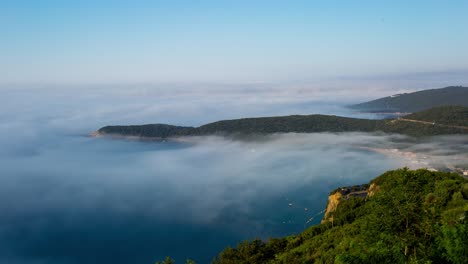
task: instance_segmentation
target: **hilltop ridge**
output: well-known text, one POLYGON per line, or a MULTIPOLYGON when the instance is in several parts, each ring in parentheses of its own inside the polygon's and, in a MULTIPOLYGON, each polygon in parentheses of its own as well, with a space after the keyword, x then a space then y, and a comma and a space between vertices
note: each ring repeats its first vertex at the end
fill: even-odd
POLYGON ((349 106, 350 108, 370 112, 404 112, 411 113, 426 110, 435 107, 452 105, 456 105, 468 107, 468 87, 458 86, 451 86, 443 88, 423 90, 410 93, 397 94, 349 106))
POLYGON ((415 136, 424 136, 454 134, 468 134, 468 128, 460 127, 460 124, 468 124, 468 107, 441 107, 408 116, 414 120, 400 119, 377 120, 342 117, 330 115, 298 115, 271 117, 248 118, 229 120, 223 120, 196 127, 176 126, 164 124, 131 125, 127 126, 104 126, 94 133, 95 136, 119 136, 163 139, 184 136, 219 135, 238 135, 284 133, 348 132, 376 132, 397 133, 415 136), (433 124, 434 119, 441 121, 433 124))

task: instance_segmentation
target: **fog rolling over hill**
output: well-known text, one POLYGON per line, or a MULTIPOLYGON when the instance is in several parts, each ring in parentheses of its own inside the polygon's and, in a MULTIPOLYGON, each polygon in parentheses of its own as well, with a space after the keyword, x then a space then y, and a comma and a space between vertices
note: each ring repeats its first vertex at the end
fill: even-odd
MULTIPOLYGON (((160 92, 131 95, 113 90, 96 90, 73 94, 62 90, 52 91, 26 90, 3 92, 0 107, 0 261, 7 264, 152 263, 169 255, 182 264, 186 258, 192 258, 199 264, 208 263, 224 248, 246 239, 278 237, 301 233, 306 227, 320 222, 321 216, 307 221, 326 207, 328 192, 339 187, 365 183, 385 171, 409 165, 443 167, 466 160, 468 142, 465 135, 421 138, 373 133, 297 133, 260 135, 254 140, 234 140, 229 137, 190 137, 190 141, 147 142, 85 137, 88 132, 107 123, 148 123, 153 120, 198 126, 210 119, 231 119, 237 116, 280 115, 303 113, 342 114, 328 111, 332 103, 305 103, 287 98, 287 104, 269 103, 269 97, 259 96, 249 105, 236 96, 205 94, 195 101, 192 95, 164 96, 160 92), (420 163, 415 163, 399 153, 417 152, 421 154, 420 163), (391 155, 375 150, 402 150, 391 155), (239 108, 238 101, 244 102, 239 108)), ((265 123, 276 122, 275 129, 289 123, 313 127, 314 122, 301 122, 307 116, 287 118, 248 119, 236 122, 215 122, 206 128, 215 130, 223 127, 237 129, 244 121, 247 129, 261 129, 265 123)), ((424 127, 430 132, 435 126, 397 120, 394 125, 410 125, 418 132, 424 127)), ((168 130, 152 130, 150 124, 148 132, 163 131, 167 134, 176 127, 167 126, 168 130)), ((365 124, 374 124, 372 120, 359 119, 365 124)), ((319 120, 325 116, 312 116, 310 120, 319 120)), ((140 126, 134 126, 135 133, 139 133, 140 126)), ((242 99, 253 97, 247 93, 242 99)), ((330 120, 341 119, 331 116, 330 120)))
MULTIPOLYGON (((331 134, 308 134, 270 135, 257 140, 243 141, 220 137, 191 137, 192 142, 146 142, 86 137, 88 132, 107 123, 148 123, 154 120, 194 126, 222 119, 230 119, 242 116, 269 115, 273 116, 312 112, 341 114, 347 110, 329 103, 304 102, 303 98, 281 96, 282 102, 271 102, 270 98, 278 98, 277 94, 219 93, 197 91, 199 99, 195 100, 193 94, 163 93, 159 90, 142 93, 127 89, 117 90, 89 88, 78 92, 56 89, 48 91, 31 89, 3 91, 0 102, 0 263, 13 264, 150 263, 169 255, 182 264, 186 256, 194 259, 200 264, 207 263, 227 245, 233 245, 245 239, 282 236, 303 231, 306 220, 324 208, 329 190, 345 185, 362 183, 385 171, 406 164, 398 157, 392 157, 354 147, 355 142, 366 142, 369 148, 393 142, 395 137, 360 134, 335 135, 331 134)), ((446 143, 442 147, 454 145, 446 143)))
POLYGON ((311 263, 330 264, 405 263, 468 264, 468 0, 446 1, 130 1, 101 0, 97 1, 13 0, 0 2, 0 113, 0 264, 300 264, 311 263), (329 200, 331 190, 345 198, 329 200), (372 183, 380 189, 365 197, 372 183))
POLYGON ((456 86, 444 87, 446 88, 424 90, 411 93, 398 94, 378 99, 371 101, 353 105, 349 108, 365 111, 390 112, 416 112, 439 106, 455 105, 464 106, 468 106, 468 87, 456 86))

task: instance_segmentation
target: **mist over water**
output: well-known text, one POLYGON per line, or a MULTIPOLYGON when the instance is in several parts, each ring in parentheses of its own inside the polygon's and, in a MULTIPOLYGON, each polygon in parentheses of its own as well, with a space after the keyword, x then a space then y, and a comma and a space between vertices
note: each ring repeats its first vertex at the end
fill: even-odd
MULTIPOLYGON (((67 90, 6 90, 0 101, 0 263, 152 263, 168 254, 180 262, 189 257, 201 263, 209 262, 222 248, 247 239, 280 236, 299 232, 309 225, 320 221, 321 214, 306 226, 306 221, 325 208, 328 192, 339 186, 364 183, 387 170, 400 167, 405 163, 403 159, 367 151, 363 147, 391 147, 402 143, 403 136, 354 133, 332 134, 287 134, 236 140, 218 137, 188 137, 179 141, 147 142, 86 137, 86 135, 104 125, 115 124, 167 123, 179 125, 198 125, 218 119, 273 115, 323 113, 367 117, 359 114, 349 112, 342 106, 347 103, 308 101, 303 96, 283 97, 270 93, 256 98, 247 93, 191 94, 165 92, 137 94, 124 90, 88 90, 84 93, 73 93, 67 90)), ((430 150, 432 142, 422 142, 419 149, 430 150)))

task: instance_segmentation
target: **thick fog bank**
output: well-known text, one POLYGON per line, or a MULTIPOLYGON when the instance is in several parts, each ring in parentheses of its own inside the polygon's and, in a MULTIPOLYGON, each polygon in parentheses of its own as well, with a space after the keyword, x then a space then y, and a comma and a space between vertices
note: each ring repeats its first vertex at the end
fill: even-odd
MULTIPOLYGON (((391 155, 377 150, 398 148, 427 153, 432 157, 464 157, 461 153, 466 153, 466 139, 458 137, 446 137, 417 141, 404 136, 351 133, 337 134, 286 134, 243 140, 215 137, 189 137, 180 142, 142 142, 85 137, 87 133, 103 125, 112 124, 167 123, 194 125, 213 120, 234 117, 313 112, 332 113, 331 109, 345 111, 341 106, 328 103, 311 103, 304 100, 283 99, 276 102, 260 98, 246 103, 238 101, 238 97, 207 95, 203 97, 150 94, 145 96, 97 91, 83 94, 66 92, 12 91, 6 91, 0 101, 0 263, 53 263, 151 263, 169 254, 180 262, 187 256, 203 263, 208 262, 217 252, 226 246, 248 238, 278 236, 299 232, 308 226, 305 222, 324 208, 329 191, 339 186, 363 183, 387 170, 403 166, 408 161, 403 155, 391 155)), ((321 215, 310 223, 318 223, 321 215)), ((240 98, 250 98, 241 92, 240 98)))
POLYGON ((327 134, 304 135, 290 134, 273 136, 259 141, 237 141, 214 137, 188 138, 185 143, 165 142, 139 142, 69 136, 64 136, 46 144, 26 147, 29 151, 18 150, 15 155, 1 155, 0 209, 2 216, 0 223, 0 254, 2 261, 44 261, 48 263, 103 262, 123 263, 140 258, 146 261, 169 254, 181 258, 183 254, 204 260, 228 244, 241 239, 282 235, 300 231, 308 219, 324 207, 328 192, 337 186, 365 182, 371 177, 400 164, 384 156, 354 148, 354 142, 379 142, 381 137, 358 134, 331 135, 327 134))

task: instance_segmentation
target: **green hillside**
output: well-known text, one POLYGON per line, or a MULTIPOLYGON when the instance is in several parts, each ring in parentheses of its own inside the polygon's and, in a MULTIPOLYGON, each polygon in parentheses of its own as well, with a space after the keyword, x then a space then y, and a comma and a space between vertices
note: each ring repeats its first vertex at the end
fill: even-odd
POLYGON ((370 182, 372 190, 367 197, 353 196, 341 200, 333 214, 333 219, 307 229, 300 234, 288 237, 271 239, 265 242, 259 239, 240 243, 234 248, 229 247, 220 253, 212 263, 217 264, 234 264, 277 263, 291 264, 298 263, 458 263, 468 263, 468 180, 454 173, 433 172, 426 170, 415 170, 402 169, 387 172, 370 182))
POLYGON ((196 132, 203 135, 208 134, 224 133, 229 134, 237 133, 250 134, 255 133, 259 134, 272 133, 280 133, 295 132, 299 133, 322 132, 334 132, 361 131, 365 132, 374 131, 377 125, 378 121, 374 120, 361 119, 324 115, 294 115, 290 116, 271 117, 251 118, 219 121, 201 126, 197 128, 196 132))
POLYGON ((376 132, 397 133, 415 136, 424 136, 454 134, 468 134, 468 129, 441 125, 443 122, 432 124, 435 117, 438 120, 443 120, 449 124, 465 124, 467 118, 465 115, 468 108, 460 107, 441 107, 408 116, 414 119, 425 121, 430 119, 430 123, 408 122, 410 121, 397 119, 391 120, 375 120, 361 119, 324 115, 298 115, 274 117, 247 118, 241 119, 219 121, 196 127, 186 127, 161 124, 145 125, 119 126, 107 126, 98 130, 98 135, 114 135, 144 137, 155 138, 166 138, 182 136, 213 135, 234 135, 282 133, 287 133, 291 132, 298 133, 331 132, 376 132))
POLYGON ((468 129, 454 127, 438 124, 434 124, 430 123, 426 124, 413 122, 409 122, 404 120, 395 119, 393 120, 383 120, 379 122, 377 128, 376 126, 376 131, 381 131, 387 133, 392 133, 403 134, 417 137, 424 136, 446 135, 453 134, 468 134, 468 129))
POLYGON ((449 105, 458 105, 468 107, 468 87, 454 86, 444 88, 426 90, 390 96, 350 106, 351 108, 364 111, 375 111, 398 112, 416 112, 429 109, 435 107, 449 105))
POLYGON ((280 133, 295 132, 299 133, 320 132, 336 132, 357 131, 370 132, 375 130, 379 121, 375 120, 359 119, 334 116, 320 115, 294 115, 290 116, 250 118, 230 120, 224 120, 211 123, 196 128, 192 127, 184 127, 161 124, 148 125, 116 126, 107 126, 98 130, 99 134, 105 135, 108 134, 114 134, 126 136, 157 137, 164 138, 190 135, 194 136, 198 135, 235 134, 259 134, 280 133))
POLYGON ((404 117, 404 118, 409 119, 421 120, 423 121, 434 122, 440 124, 455 126, 464 126, 468 127, 468 107, 456 106, 442 106, 444 107, 439 107, 416 113, 411 114, 404 117))

